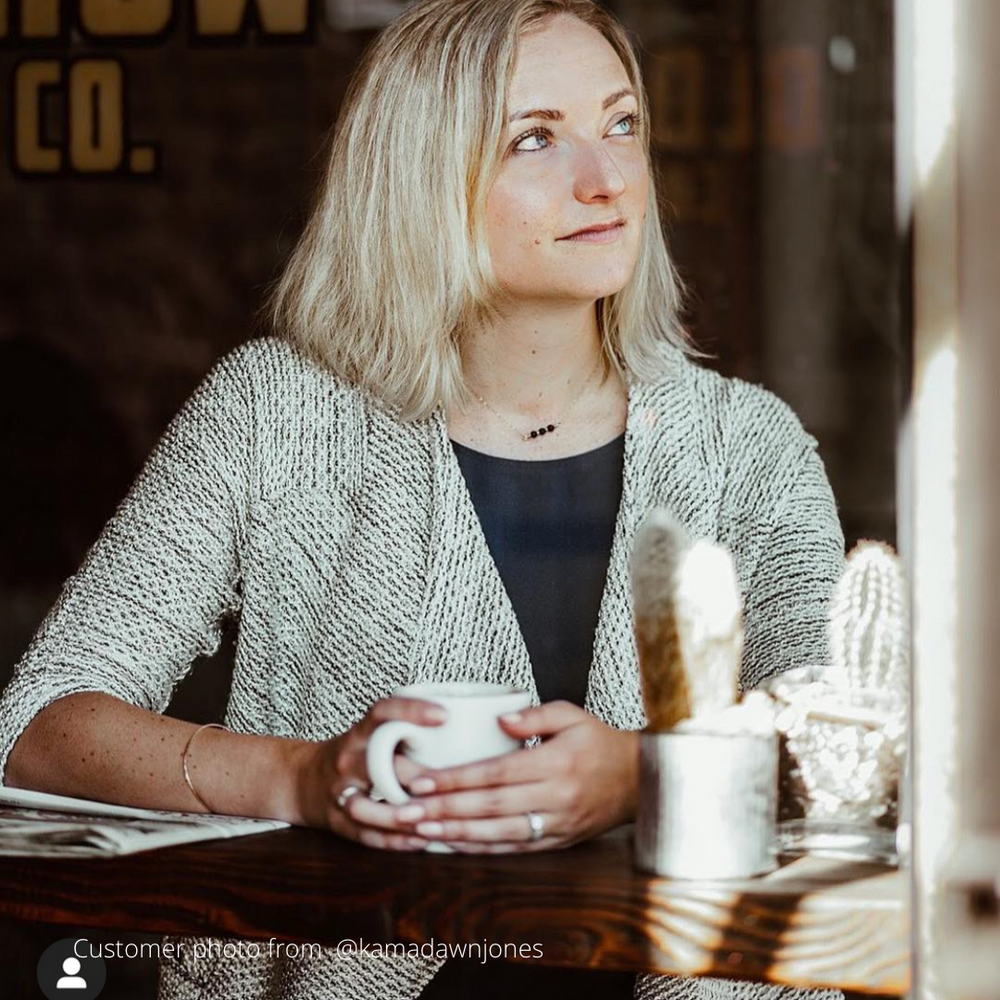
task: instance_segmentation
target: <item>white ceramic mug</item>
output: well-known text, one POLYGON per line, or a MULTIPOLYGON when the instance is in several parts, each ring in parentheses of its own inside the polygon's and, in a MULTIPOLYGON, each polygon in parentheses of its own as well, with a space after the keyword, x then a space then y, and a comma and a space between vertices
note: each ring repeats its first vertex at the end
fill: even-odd
POLYGON ((497 719, 500 715, 521 710, 530 706, 530 693, 511 686, 481 682, 428 682, 401 687, 394 694, 399 697, 416 698, 438 704, 447 710, 447 720, 436 726, 424 726, 400 720, 387 721, 374 729, 367 746, 367 769, 376 792, 390 803, 403 804, 411 798, 400 784, 394 769, 394 757, 398 746, 403 743, 405 755, 416 762, 435 769, 461 765, 498 756, 522 747, 523 743, 504 732, 497 719))

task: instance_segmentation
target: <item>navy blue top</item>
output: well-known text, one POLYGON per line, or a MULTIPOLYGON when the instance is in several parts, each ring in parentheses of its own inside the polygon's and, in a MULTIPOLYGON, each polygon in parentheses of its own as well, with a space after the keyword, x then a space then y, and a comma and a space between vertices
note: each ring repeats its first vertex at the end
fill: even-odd
MULTIPOLYGON (((583 707, 600 602, 603 594, 622 490, 624 434, 590 452, 559 459, 532 461, 494 457, 452 442, 488 545, 520 625, 542 702, 563 698, 583 707)), ((633 973, 563 969, 500 960, 450 959, 421 994, 427 1000, 509 1000, 513 997, 572 997, 576 1000, 632 1000, 633 973)))
POLYGON ((486 540, 518 620, 530 658, 541 702, 563 698, 583 707, 593 652, 594 635, 605 583, 622 490, 624 433, 597 449, 564 458, 534 461, 494 457, 452 442, 486 540))

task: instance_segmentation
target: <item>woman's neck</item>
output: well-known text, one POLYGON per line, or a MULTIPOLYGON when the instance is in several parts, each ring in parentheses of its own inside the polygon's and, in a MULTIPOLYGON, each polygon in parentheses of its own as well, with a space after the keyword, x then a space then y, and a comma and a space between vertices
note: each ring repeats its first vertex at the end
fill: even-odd
POLYGON ((471 390, 479 398, 464 408, 452 407, 447 416, 450 438, 489 454, 518 458, 555 458, 582 452, 610 441, 624 430, 627 410, 627 389, 617 373, 604 380, 601 343, 593 307, 586 313, 524 317, 516 324, 510 316, 505 322, 468 338, 463 351, 464 370, 471 390), (525 442, 521 435, 548 425, 557 425, 556 431, 525 442))
POLYGON ((601 381, 601 345, 594 307, 590 305, 542 314, 523 311, 519 314, 508 314, 497 325, 471 335, 463 346, 463 366, 470 388, 496 411, 508 419, 529 423, 556 420, 583 390, 597 387, 601 381))

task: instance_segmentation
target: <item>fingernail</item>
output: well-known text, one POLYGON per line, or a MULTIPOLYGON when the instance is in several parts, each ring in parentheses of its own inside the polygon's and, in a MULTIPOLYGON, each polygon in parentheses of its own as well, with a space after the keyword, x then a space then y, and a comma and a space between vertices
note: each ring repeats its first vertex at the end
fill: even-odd
POLYGON ((417 824, 416 831, 423 836, 432 837, 442 836, 444 829, 442 824, 438 822, 426 822, 417 824))
POLYGON ((430 721, 441 722, 445 722, 448 716, 445 708, 438 706, 427 709, 426 716, 430 721))
POLYGON ((517 723, 522 722, 523 716, 520 712, 504 713, 500 718, 504 721, 510 723, 517 723))
POLYGON ((433 780, 427 777, 418 777, 413 780, 410 785, 410 790, 416 794, 425 794, 432 793, 435 789, 435 784, 433 780))
POLYGON ((418 805, 407 805, 397 809, 397 818, 404 822, 409 822, 419 820, 423 818, 425 814, 425 807, 418 805))

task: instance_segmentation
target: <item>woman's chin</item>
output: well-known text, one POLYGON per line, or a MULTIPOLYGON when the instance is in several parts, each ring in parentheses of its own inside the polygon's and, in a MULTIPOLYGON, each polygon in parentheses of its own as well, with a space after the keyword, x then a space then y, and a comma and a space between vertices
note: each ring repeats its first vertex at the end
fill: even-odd
POLYGON ((582 268, 572 275, 564 275, 561 280, 553 280, 549 287, 551 293, 561 298, 595 301, 618 293, 625 287, 633 273, 632 267, 616 266, 613 262, 603 267, 582 272, 582 268))

